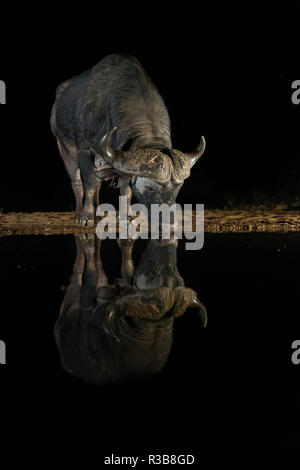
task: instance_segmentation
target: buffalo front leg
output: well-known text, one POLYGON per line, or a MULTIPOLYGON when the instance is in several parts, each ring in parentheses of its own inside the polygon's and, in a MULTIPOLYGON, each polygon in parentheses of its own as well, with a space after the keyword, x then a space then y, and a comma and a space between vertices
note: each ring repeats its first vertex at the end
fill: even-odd
POLYGON ((129 184, 120 187, 120 194, 121 196, 125 196, 127 199, 127 207, 128 215, 131 215, 131 211, 130 211, 132 195, 132 190, 129 184))
POLYGON ((75 198, 76 203, 75 218, 75 223, 78 224, 80 219, 82 208, 82 204, 84 192, 83 191, 83 187, 80 176, 80 172, 79 168, 78 168, 71 179, 71 183, 75 198))
POLYGON ((98 196, 101 185, 101 181, 95 175, 93 154, 88 150, 78 151, 78 165, 79 165, 84 194, 84 201, 79 220, 79 225, 86 226, 90 226, 94 225, 95 219, 96 206, 98 203, 98 196))

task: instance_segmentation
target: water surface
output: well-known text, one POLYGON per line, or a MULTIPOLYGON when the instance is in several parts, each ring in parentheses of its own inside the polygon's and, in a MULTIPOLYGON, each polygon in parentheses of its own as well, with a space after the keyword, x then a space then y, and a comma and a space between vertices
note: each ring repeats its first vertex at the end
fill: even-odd
MULTIPOLYGON (((2 425, 5 429, 2 439, 3 446, 10 449, 31 448, 96 448, 104 452, 137 449, 141 452, 160 450, 169 450, 197 452, 202 448, 274 448, 297 445, 297 423, 299 419, 299 367, 291 363, 291 343, 300 337, 299 304, 299 265, 300 239, 298 233, 280 234, 206 234, 204 248, 198 252, 185 250, 181 241, 177 251, 177 267, 185 286, 197 292, 199 300, 207 307, 208 327, 203 328, 199 316, 190 308, 181 316, 174 319, 172 344, 163 369, 156 375, 108 384, 92 384, 67 372, 62 366, 60 353, 55 340, 54 328, 70 278, 76 253, 75 239, 72 235, 58 236, 25 236, 3 237, 0 241, 1 265, 1 298, 0 337, 7 345, 7 364, 1 367, 2 425)), ((110 283, 120 277, 121 261, 120 248, 115 240, 102 241, 101 259, 110 283)), ((137 268, 148 242, 138 240, 133 247, 134 264, 137 268)))

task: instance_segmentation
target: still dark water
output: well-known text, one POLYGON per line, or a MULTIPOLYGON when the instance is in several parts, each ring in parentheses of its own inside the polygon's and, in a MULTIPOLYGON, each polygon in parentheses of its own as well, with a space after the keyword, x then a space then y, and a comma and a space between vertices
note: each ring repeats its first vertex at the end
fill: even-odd
MULTIPOLYGON (((168 284, 185 286, 197 292, 199 300, 207 307, 208 325, 204 329, 196 310, 188 308, 183 315, 170 321, 172 335, 155 350, 158 358, 163 356, 166 364, 157 375, 118 382, 118 373, 127 375, 128 364, 122 362, 112 381, 110 369, 119 364, 113 338, 108 339, 110 359, 106 359, 106 352, 97 349, 102 337, 95 335, 87 347, 92 359, 88 366, 83 359, 86 337, 79 339, 80 354, 74 353, 74 340, 67 335, 66 358, 70 356, 72 375, 64 371, 53 331, 72 271, 76 253, 74 236, 32 236, 0 238, 1 270, 1 298, 0 339, 6 342, 8 364, 0 366, 1 392, 1 447, 5 449, 47 448, 78 449, 97 448, 100 455, 116 454, 125 455, 161 452, 192 453, 197 456, 202 449, 235 449, 240 448, 261 449, 298 448, 300 440, 298 429, 300 413, 299 389, 300 365, 291 364, 292 342, 300 338, 300 299, 299 278, 300 234, 206 234, 204 248, 199 251, 186 251, 181 241, 177 250, 177 274, 173 252, 156 259, 155 249, 142 263, 141 258, 147 247, 147 241, 137 240, 133 248, 134 265, 139 271, 139 283, 152 282, 155 288, 168 284), (83 370, 101 383, 92 384, 75 376, 83 370), (95 378, 94 370, 98 360, 102 361, 102 368, 95 378), (77 369, 76 360, 83 361, 77 369)), ((102 241, 101 259, 110 283, 121 276, 121 254, 116 240, 102 241)), ((85 308, 89 309, 90 290, 95 288, 93 277, 86 273, 82 280, 87 287, 85 308)), ((144 344, 136 350, 140 372, 152 359, 142 360, 144 344)), ((129 358, 131 344, 128 338, 120 342, 129 358)), ((89 242, 77 239, 77 244, 86 247, 89 242)), ((129 320, 129 329, 135 320, 129 320)))

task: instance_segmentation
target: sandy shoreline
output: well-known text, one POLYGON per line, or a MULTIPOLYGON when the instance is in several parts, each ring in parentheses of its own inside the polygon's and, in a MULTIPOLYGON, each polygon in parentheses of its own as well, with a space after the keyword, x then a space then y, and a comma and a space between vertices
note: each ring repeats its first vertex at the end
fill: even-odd
MULTIPOLYGON (((234 232, 238 233, 261 232, 300 232, 300 211, 296 210, 278 209, 268 209, 254 208, 256 209, 238 210, 205 210, 204 226, 205 232, 216 233, 234 232)), ((0 213, 0 236, 31 234, 41 234, 48 235, 93 232, 96 226, 88 227, 80 227, 74 224, 74 212, 44 212, 22 213, 0 213)), ((193 213, 193 229, 195 224, 195 218, 193 213)))

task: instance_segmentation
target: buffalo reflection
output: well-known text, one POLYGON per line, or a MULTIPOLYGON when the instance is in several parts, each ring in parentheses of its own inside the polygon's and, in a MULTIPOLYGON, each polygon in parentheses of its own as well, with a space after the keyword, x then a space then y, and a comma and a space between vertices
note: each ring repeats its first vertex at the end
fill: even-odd
POLYGON ((132 256, 133 241, 120 241, 122 256, 122 277, 110 285, 100 259, 100 241, 93 235, 88 238, 76 238, 77 253, 71 278, 62 303, 60 314, 55 326, 55 335, 63 368, 68 372, 86 381, 104 384, 154 375, 164 367, 172 347, 174 318, 182 316, 189 307, 196 308, 204 326, 206 326, 207 316, 205 307, 197 298, 196 292, 189 288, 184 287, 184 282, 177 269, 177 241, 168 241, 150 240, 137 268, 133 267, 132 256))

